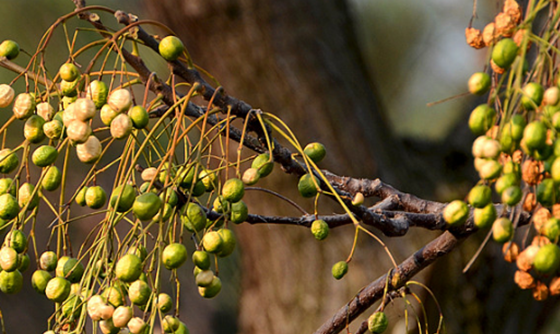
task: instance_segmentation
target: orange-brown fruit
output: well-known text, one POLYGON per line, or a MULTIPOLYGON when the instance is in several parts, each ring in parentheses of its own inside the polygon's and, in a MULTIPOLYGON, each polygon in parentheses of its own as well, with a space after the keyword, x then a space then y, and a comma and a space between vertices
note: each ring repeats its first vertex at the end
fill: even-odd
POLYGON ((502 252, 504 256, 504 260, 511 263, 515 261, 516 261, 517 258, 519 253, 519 246, 514 242, 504 243, 502 250, 502 252))
POLYGON ((560 277, 554 277, 551 281, 549 285, 549 291, 551 296, 559 295, 560 293, 560 277))
POLYGON ((528 193, 523 204, 523 209, 528 212, 532 212, 535 209, 536 205, 536 197, 534 193, 528 193))
POLYGON ((547 285, 542 282, 538 281, 537 280, 535 288, 534 286, 533 289, 533 298, 538 301, 543 301, 547 299, 549 294, 549 291, 547 285))
POLYGON ((498 36, 495 30, 495 24, 496 23, 492 22, 487 24, 483 30, 482 34, 484 43, 487 45, 494 45, 498 38, 498 36))
POLYGON ((476 49, 480 49, 484 47, 485 47, 484 41, 483 40, 481 31, 479 29, 471 28, 466 28, 465 30, 466 42, 472 47, 476 49))
POLYGON ((513 35, 513 32, 516 26, 515 20, 509 15, 505 13, 500 13, 496 16, 495 21, 495 25, 496 33, 505 37, 509 37, 513 35))
POLYGON ((519 24, 521 20, 522 15, 522 11, 521 8, 518 3, 514 0, 505 0, 503 10, 503 12, 511 16, 515 24, 519 24))
POLYGON ((514 282, 522 289, 527 289, 534 288, 535 286, 535 280, 532 276, 532 275, 526 272, 519 270, 515 272, 514 277, 514 282))
POLYGON ((522 168, 522 178, 528 185, 533 186, 541 182, 543 178, 544 166, 542 162, 531 159, 524 161, 522 168))
POLYGON ((493 60, 491 60, 491 67, 495 73, 499 74, 503 74, 505 71, 505 69, 500 67, 499 66, 495 64, 493 60))
POLYGON ((545 225, 547 221, 551 218, 551 214, 549 210, 546 208, 542 207, 536 211, 533 215, 533 220, 534 226, 537 231, 537 232, 541 233, 542 229, 545 225))

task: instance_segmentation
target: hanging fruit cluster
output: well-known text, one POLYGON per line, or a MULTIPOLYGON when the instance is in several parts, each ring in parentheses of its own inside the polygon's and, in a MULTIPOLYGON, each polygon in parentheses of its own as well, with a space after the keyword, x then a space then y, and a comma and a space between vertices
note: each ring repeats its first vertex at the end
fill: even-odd
POLYGON ((469 217, 471 207, 474 225, 483 230, 490 227, 494 241, 504 244, 503 249, 507 261, 516 262, 519 269, 515 275, 515 282, 523 289, 532 289, 534 298, 542 301, 550 294, 559 294, 560 249, 558 245, 560 233, 560 102, 560 77, 557 64, 558 50, 555 45, 558 34, 556 27, 560 14, 556 2, 530 2, 523 18, 521 9, 515 0, 506 0, 502 11, 482 31, 469 27, 466 31, 467 43, 477 49, 488 47, 489 63, 485 71, 473 74, 468 82, 469 92, 483 96, 487 94, 487 102, 476 107, 471 113, 468 124, 473 134, 477 136, 472 147, 474 166, 480 177, 480 182, 471 189, 466 202, 458 200, 452 202, 444 209, 444 219, 452 226, 462 225, 469 217), (534 213, 529 232, 515 233, 521 228, 518 224, 520 210, 534 213), (548 15, 544 27, 533 28, 538 14, 547 11, 548 15), (502 206, 498 211, 493 203, 496 198, 500 199, 502 206))

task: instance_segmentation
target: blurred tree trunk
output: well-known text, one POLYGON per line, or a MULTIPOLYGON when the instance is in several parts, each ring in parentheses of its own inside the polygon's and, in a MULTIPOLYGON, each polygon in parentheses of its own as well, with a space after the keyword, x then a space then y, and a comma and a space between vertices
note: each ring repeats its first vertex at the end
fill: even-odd
MULTIPOLYGON (((375 90, 364 66, 349 10, 347 1, 300 0, 271 1, 249 0, 148 0, 148 12, 172 28, 183 40, 195 63, 210 71, 230 94, 246 101, 254 107, 277 114, 289 125, 304 145, 310 140, 323 142, 328 150, 327 159, 320 166, 341 174, 381 179, 402 189, 425 195, 430 193, 439 177, 433 168, 427 168, 405 153, 404 146, 393 135, 384 117, 375 90)), ((296 332, 311 333, 371 279, 383 273, 391 266, 380 247, 369 239, 361 247, 350 267, 352 274, 339 283, 330 277, 330 268, 335 262, 346 259, 351 248, 353 234, 350 228, 333 231, 326 244, 315 241, 305 229, 270 226, 241 226, 235 228, 242 248, 242 291, 239 314, 239 332, 279 334, 296 332)), ((281 204, 258 204, 262 194, 248 194, 250 211, 269 214, 286 213, 290 208, 281 204)), ((280 175, 272 189, 297 199, 296 179, 280 175)), ((391 242, 390 248, 400 261, 420 245, 415 242, 391 242)), ((330 213, 322 203, 321 211, 330 213)), ((267 179, 265 185, 275 182, 267 179)))

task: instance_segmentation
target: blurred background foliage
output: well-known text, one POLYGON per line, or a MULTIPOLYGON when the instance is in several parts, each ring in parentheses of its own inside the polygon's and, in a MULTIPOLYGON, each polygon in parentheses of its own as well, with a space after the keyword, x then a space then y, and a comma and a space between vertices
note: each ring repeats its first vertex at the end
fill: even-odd
MULTIPOLYGON (((384 115, 393 131, 400 137, 416 139, 437 145, 450 139, 457 127, 467 128, 465 121, 473 107, 483 101, 471 96, 458 97, 428 108, 427 103, 459 95, 467 91, 466 82, 471 73, 483 70, 487 51, 477 51, 468 47, 464 41, 464 30, 471 18, 472 1, 427 0, 423 1, 399 0, 350 0, 349 4, 370 78, 374 82, 384 115)), ((482 298, 474 290, 467 288, 456 297, 454 288, 472 278, 481 290, 489 290, 489 283, 482 280, 491 276, 463 276, 460 268, 474 252, 480 241, 475 239, 446 261, 439 263, 436 272, 454 273, 446 281, 441 273, 430 279, 441 288, 435 287, 436 295, 441 296, 444 313, 450 320, 449 332, 481 333, 480 321, 491 321, 480 314, 478 301, 487 302, 490 295, 498 299, 507 297, 497 291, 482 298), (450 295, 444 296, 447 288, 450 295)), ((70 0, 27 0, 11 1, 1 0, 0 23, 0 39, 15 39, 27 53, 33 53, 42 34, 56 18, 73 10, 74 6, 70 0)), ((238 329, 237 319, 240 273, 232 269, 241 261, 237 251, 230 267, 223 268, 229 279, 224 286, 225 292, 215 300, 202 302, 184 297, 182 303, 192 333, 236 333, 238 329)), ((28 286, 24 295, 1 297, 0 304, 10 334, 22 332, 22 325, 30 332, 42 332, 53 305, 37 297, 28 286), (16 301, 36 297, 35 308, 46 310, 39 320, 36 313, 8 306, 16 301), (18 328, 10 330, 14 325, 10 315, 20 315, 18 328)), ((145 19, 155 18, 143 0, 91 1, 87 5, 103 5, 133 13, 145 19)), ((454 196, 462 196, 472 184, 469 179, 466 185, 440 185, 426 195, 431 198, 447 200, 454 196)), ((499 6, 497 1, 479 2, 474 27, 481 28, 492 19, 499 6)), ((67 58, 67 49, 60 31, 48 51, 52 59, 51 71, 67 58)), ((371 269, 357 259, 353 272, 356 284, 364 284, 371 275, 371 269)), ((397 325, 392 329, 396 333, 403 333, 403 317, 399 313, 403 306, 398 301, 390 320, 397 325)), ((166 71, 165 65, 154 54, 147 54, 146 62, 154 71, 166 71)), ((1 68, 0 82, 10 82, 16 75, 1 68)), ((196 294, 192 285, 186 284, 187 297, 196 294)), ((352 295, 352 288, 339 293, 348 300, 352 295)), ((511 279, 512 275, 502 263, 501 270, 506 270, 503 279, 511 279)), ((24 66, 27 56, 23 55, 15 62, 24 66)), ((330 282, 320 282, 322 287, 338 287, 330 282)), ((470 158, 460 163, 472 169, 470 158)), ((431 164, 438 167, 445 162, 434 159, 431 164)), ((429 320, 435 325, 437 321, 437 311, 429 320)), ((236 96, 251 103, 251 96, 236 96)), ((463 140, 468 143, 472 139, 469 132, 463 140)), ((494 247, 488 253, 496 255, 500 252, 494 247)), ((227 79, 217 78, 228 88, 227 79)), ((301 303, 313 304, 318 301, 305 300, 301 303)), ((496 307, 503 304, 505 300, 497 300, 496 307)), ((116 26, 109 18, 103 18, 111 25, 116 26)), ((301 265, 317 269, 307 262, 301 265)), ((330 158, 332 169, 336 156, 330 158)), ((495 268, 486 268, 488 272, 495 272, 495 268)), ((207 70, 213 73, 213 68, 207 65, 207 70)), ((16 90, 24 87, 21 82, 16 90)), ((272 302, 263 300, 264 305, 272 302)), ((75 21, 68 26, 76 26, 75 21)), ((344 170, 337 171, 345 175, 344 170)), ((189 47, 189 40, 184 43, 189 47)))

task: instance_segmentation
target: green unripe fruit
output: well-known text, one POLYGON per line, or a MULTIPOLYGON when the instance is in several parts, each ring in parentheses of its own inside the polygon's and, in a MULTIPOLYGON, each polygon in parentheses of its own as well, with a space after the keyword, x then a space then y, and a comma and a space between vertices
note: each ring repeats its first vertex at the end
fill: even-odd
POLYGON ((311 225, 311 232, 315 238, 315 239, 319 240, 323 240, 328 237, 329 231, 329 227, 327 223, 323 220, 319 219, 320 220, 315 220, 311 225))
POLYGON ((515 59, 517 55, 518 50, 518 46, 516 44, 511 38, 505 38, 497 42, 492 51, 492 59, 496 65, 497 65, 501 68, 505 69, 509 68, 515 59))
POLYGON ((86 206, 85 195, 89 187, 86 186, 81 189, 80 190, 76 196, 75 199, 76 203, 81 206, 86 206))
POLYGON ((222 247, 223 241, 221 235, 216 231, 211 231, 207 233, 206 233, 203 238, 202 240, 202 244, 205 250, 210 253, 216 253, 220 252, 222 247))
POLYGON ((230 255, 234 251, 236 244, 236 240, 233 232, 229 229, 222 228, 218 232, 222 240, 222 243, 220 251, 216 254, 220 257, 226 257, 230 255))
POLYGON ((212 171, 205 169, 199 173, 199 178, 202 182, 204 186, 206 191, 211 191, 216 187, 217 183, 217 178, 216 174, 212 171))
POLYGON ((333 266, 331 271, 334 278, 338 280, 345 276, 348 271, 348 265, 346 261, 340 261, 336 263, 333 266))
POLYGON ((31 283, 34 290, 41 294, 45 294, 45 292, 47 285, 48 281, 52 278, 48 271, 42 270, 36 270, 33 274, 31 278, 31 283))
POLYGON ((98 209, 102 208, 105 204, 107 200, 107 196, 105 190, 100 186, 92 186, 87 189, 85 196, 86 205, 91 208, 94 209, 98 209))
POLYGON ((556 203, 557 187, 552 179, 543 179, 537 187, 536 196, 539 203, 546 207, 550 207, 556 203))
POLYGON ((48 299, 58 303, 60 303, 67 299, 70 293, 71 287, 71 283, 63 277, 55 277, 48 281, 45 291, 45 293, 48 299))
POLYGON ((25 251, 27 247, 27 238, 24 232, 21 231, 16 229, 11 231, 6 234, 4 241, 4 245, 8 246, 14 249, 17 253, 21 253, 25 251))
POLYGON ((313 175, 311 174, 305 174, 299 179, 298 186, 298 190, 301 196, 305 197, 306 198, 314 197, 318 192, 318 187, 321 183, 319 179, 313 175))
POLYGON ((482 95, 486 93, 490 88, 491 84, 491 80, 490 76, 486 73, 482 72, 478 72, 473 74, 472 74, 468 81, 468 89, 471 94, 482 95))
POLYGON ((160 293, 157 298, 157 307, 162 313, 166 313, 170 311, 173 307, 173 301, 172 299, 168 294, 164 293, 160 293))
POLYGON ((20 50, 18 43, 12 40, 4 40, 0 45, 0 56, 6 57, 9 60, 15 59, 19 54, 20 50))
POLYGON ((11 149, 7 148, 0 150, 0 173, 5 174, 9 173, 16 169, 19 163, 19 159, 17 155, 13 153, 11 149))
POLYGON ((386 316, 384 312, 379 311, 374 313, 368 318, 368 329, 370 333, 380 334, 381 333, 385 332, 388 326, 388 321, 386 316))
POLYGON ((41 167, 45 167, 50 165, 56 160, 58 156, 58 152, 56 148, 52 146, 48 145, 42 145, 36 149, 33 153, 32 157, 32 161, 36 166, 41 167))
POLYGON ((132 122, 134 128, 138 129, 142 129, 146 127, 148 125, 149 121, 149 115, 145 108, 141 106, 134 106, 129 110, 128 115, 130 118, 132 122))
POLYGON ((77 80, 70 81, 62 80, 60 85, 61 93, 64 97, 77 98, 78 93, 77 89, 79 84, 79 79, 75 79, 77 80))
POLYGON ((73 81, 77 79, 79 77, 80 73, 78 69, 74 64, 70 63, 65 63, 60 67, 59 72, 61 79, 67 81, 73 81))
POLYGON ((506 188, 513 186, 519 185, 519 181, 517 176, 513 173, 507 173, 503 172, 505 173, 497 179, 495 184, 494 186, 497 193, 501 195, 506 188))
POLYGON ((18 203, 21 208, 23 208, 27 206, 27 210, 30 211, 34 209, 39 203, 40 199, 37 192, 34 193, 35 189, 34 185, 26 182, 19 187, 18 194, 18 203))
POLYGON ((523 107, 527 110, 533 110, 538 107, 539 107, 543 99, 544 91, 543 87, 537 83, 531 82, 523 87, 523 94, 521 98, 521 103, 523 107))
POLYGON ((503 217, 495 220, 492 226, 492 230, 493 238, 496 242, 500 243, 504 243, 510 240, 513 236, 513 226, 512 221, 507 218, 503 217))
POLYGON ((46 271, 52 271, 56 269, 58 258, 55 252, 51 251, 46 251, 40 255, 40 268, 46 271))
POLYGON ((242 223, 246 221, 248 217, 248 208, 244 201, 238 201, 240 202, 233 203, 231 206, 230 221, 236 224, 238 224, 242 223))
POLYGON ((177 243, 171 243, 165 247, 162 253, 162 261, 165 267, 170 270, 178 268, 187 260, 188 256, 187 249, 183 244, 177 243))
POLYGON ((118 260, 116 266, 115 271, 117 278, 124 282, 132 282, 138 279, 142 273, 142 263, 141 259, 137 256, 133 254, 127 254, 118 260))
POLYGON ((469 212, 469 209, 466 203, 460 200, 454 200, 445 207, 443 211, 443 219, 447 222, 449 226, 458 226, 463 224, 467 220, 469 212))
POLYGON ((128 293, 129 298, 132 303, 136 305, 145 305, 149 301, 152 291, 148 284, 142 280, 136 280, 130 285, 128 293))
POLYGON ((30 259, 28 254, 18 254, 18 261, 19 265, 17 269, 21 272, 25 272, 28 268, 30 264, 30 259))
POLYGON ((132 210, 138 219, 145 221, 152 219, 158 212, 162 206, 162 202, 160 198, 155 193, 151 192, 147 192, 137 196, 132 206, 132 210))
POLYGON ((316 142, 307 145, 304 149, 304 154, 308 156, 314 163, 318 163, 323 160, 326 155, 326 150, 323 144, 316 142))
POLYGON ((478 208, 474 209, 473 214, 473 220, 475 225, 480 229, 484 229, 491 226, 494 221, 496 220, 497 216, 497 211, 492 203, 491 203, 486 206, 482 208, 478 208))
POLYGON ((541 247, 537 252, 534 259, 533 264, 534 269, 538 272, 544 274, 555 274, 560 266, 560 248, 555 244, 548 244, 541 247))
POLYGON ((54 119, 48 122, 46 122, 43 126, 43 130, 46 136, 50 139, 60 139, 62 134, 63 127, 63 123, 59 120, 58 119, 54 119))
POLYGON ((8 193, 0 195, 0 218, 4 220, 10 220, 14 218, 18 215, 20 209, 17 201, 15 197, 8 193))
POLYGON ((471 113, 469 119, 469 127, 472 133, 478 136, 485 134, 490 128, 494 125, 496 116, 496 111, 487 104, 483 104, 476 107, 471 113))
POLYGON ((170 61, 174 61, 178 59, 184 51, 184 46, 181 40, 174 36, 167 36, 161 40, 160 45, 159 43, 158 49, 160 54, 165 60, 170 61))
POLYGON ((45 139, 45 134, 43 128, 45 121, 41 116, 35 115, 31 115, 26 121, 24 127, 24 137, 31 143, 39 143, 45 139))
POLYGON ((509 206, 514 206, 518 204, 521 200, 522 198, 522 191, 520 187, 516 185, 514 185, 507 188, 503 191, 501 195, 502 203, 503 203, 509 206))
POLYGON ((200 287, 205 287, 210 286, 212 282, 214 277, 215 276, 213 271, 209 270, 202 270, 196 274, 195 279, 196 285, 200 287))
POLYGON ((548 219, 544 226, 542 230, 542 234, 547 237, 550 241, 555 242, 558 238, 560 235, 560 220, 556 218, 553 217, 548 219))
POLYGON ((120 113, 115 110, 108 104, 104 104, 101 108, 100 112, 100 116, 101 120, 105 125, 110 126, 112 120, 120 113))
POLYGON ((239 179, 235 178, 231 178, 225 182, 222 188, 222 195, 227 201, 232 202, 238 202, 243 198, 244 194, 244 186, 243 182, 239 179))
POLYGON ((206 226, 207 216, 203 209, 196 203, 191 202, 187 204, 184 216, 181 216, 183 224, 186 228, 192 231, 198 232, 203 230, 206 226))
POLYGON ((110 200, 110 207, 116 207, 116 212, 125 212, 129 210, 133 205, 136 198, 134 187, 127 183, 128 184, 120 185, 115 187, 112 193, 110 200))
POLYGON ((13 183, 13 180, 10 178, 0 178, 0 195, 7 193, 9 193, 13 195, 14 196, 16 195, 15 186, 13 183))
POLYGON ((41 183, 42 188, 45 190, 49 191, 53 191, 57 189, 60 185, 62 181, 62 174, 59 169, 55 166, 50 166, 46 171, 41 183))
POLYGON ((162 328, 165 333, 173 333, 178 330, 178 329, 180 325, 180 321, 176 318, 170 315, 166 315, 162 321, 162 328))
POLYGON ((211 262, 210 256, 207 252, 203 251, 195 251, 192 256, 192 260, 196 267, 197 267, 203 270, 207 270, 210 268, 211 262))
POLYGON ((200 295, 205 298, 212 298, 216 296, 221 290, 222 284, 220 278, 216 276, 215 275, 211 283, 211 284, 205 287, 200 287, 198 288, 199 292, 200 295))
POLYGON ((107 103, 108 91, 108 87, 103 81, 95 80, 90 83, 85 96, 93 101, 97 109, 101 108, 107 103))
POLYGON ((486 206, 491 200, 492 191, 489 186, 483 185, 477 185, 470 190, 468 197, 468 201, 473 207, 477 208, 481 208, 486 206))
POLYGON ((546 145, 547 133, 547 129, 543 122, 537 121, 533 121, 526 126, 524 130, 523 138, 526 145, 528 149, 533 150, 542 148, 546 145))
POLYGON ((67 258, 62 257, 58 263, 56 271, 57 276, 66 278, 70 283, 76 283, 80 281, 82 277, 85 270, 84 266, 78 259, 74 258, 66 257, 67 258))
POLYGON ((22 290, 23 284, 23 276, 19 270, 9 272, 7 271, 0 271, 0 291, 7 294, 15 294, 22 290))
POLYGON ((274 164, 270 157, 269 153, 265 153, 258 155, 253 161, 251 167, 257 169, 260 177, 265 177, 269 175, 273 170, 274 166, 274 164))

